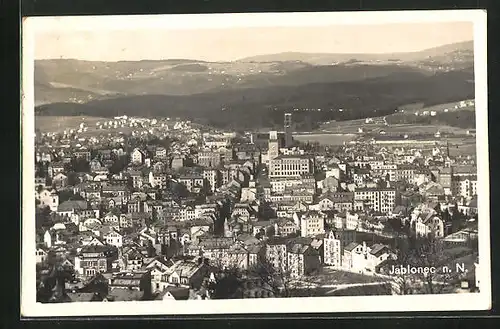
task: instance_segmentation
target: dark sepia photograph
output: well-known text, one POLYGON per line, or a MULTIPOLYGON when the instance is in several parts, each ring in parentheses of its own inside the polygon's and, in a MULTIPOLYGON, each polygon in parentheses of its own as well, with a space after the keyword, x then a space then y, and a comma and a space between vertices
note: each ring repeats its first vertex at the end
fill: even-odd
POLYGON ((486 64, 486 11, 453 11, 114 16, 30 17, 23 21, 23 215, 22 316, 166 315, 185 314, 481 310, 490 308, 489 193, 486 64))

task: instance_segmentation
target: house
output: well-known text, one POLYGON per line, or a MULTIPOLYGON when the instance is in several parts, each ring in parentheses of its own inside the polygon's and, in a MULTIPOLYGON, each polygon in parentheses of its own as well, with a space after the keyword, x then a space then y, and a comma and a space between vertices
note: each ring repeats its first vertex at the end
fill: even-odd
POLYGON ((381 244, 374 244, 369 248, 368 255, 367 263, 365 267, 365 270, 372 273, 375 273, 377 267, 382 263, 394 256, 390 250, 388 246, 381 244))
POLYGON ((415 231, 418 236, 426 237, 430 235, 439 238, 444 237, 444 233, 445 225, 443 220, 437 216, 436 216, 434 212, 428 212, 426 213, 422 213, 417 216, 417 218, 412 220, 412 224, 415 223, 415 231))
POLYGON ((51 178, 55 177, 58 173, 63 173, 65 170, 64 163, 60 162, 51 162, 48 166, 48 176, 51 178))
POLYGON ((229 248, 228 253, 228 259, 226 265, 230 267, 235 266, 243 270, 247 270, 252 267, 262 262, 265 256, 265 248, 261 245, 245 245, 241 243, 236 243, 229 248))
POLYGON ((275 228, 274 223, 268 220, 266 221, 260 221, 254 222, 252 223, 253 231, 252 233, 254 237, 255 236, 260 233, 264 236, 275 235, 275 228))
POLYGON ((273 238, 266 241, 266 245, 265 256, 266 261, 273 266, 273 268, 282 273, 286 273, 288 266, 287 260, 288 262, 287 253, 287 246, 289 242, 286 238, 273 238))
POLYGON ((187 251, 188 255, 195 256, 202 256, 210 261, 210 262, 222 264, 226 263, 228 258, 228 252, 230 247, 234 242, 234 238, 230 237, 214 237, 209 236, 205 237, 199 237, 197 243, 192 243, 187 247, 187 251))
POLYGON ((348 271, 352 269, 354 267, 353 264, 353 254, 357 253, 361 253, 362 251, 363 246, 360 244, 356 242, 352 242, 345 246, 342 256, 342 259, 341 264, 343 269, 348 271))
POLYGON ((131 153, 131 162, 136 165, 138 165, 143 164, 146 158, 146 154, 141 150, 139 148, 135 148, 131 153))
POLYGON ((112 262, 118 257, 118 253, 115 247, 109 246, 88 245, 83 247, 77 254, 74 261, 74 268, 77 275, 88 278, 100 273, 106 273, 110 271, 112 262))
POLYGON ((160 299, 164 301, 181 300, 188 300, 190 296, 190 289, 185 287, 168 287, 168 288, 158 295, 157 299, 160 299))
POLYGON ((58 172, 52 179, 52 184, 57 188, 63 188, 67 186, 68 182, 68 177, 64 174, 62 172, 58 172))
POLYGON ((133 223, 132 216, 131 214, 121 214, 119 217, 119 225, 120 229, 133 227, 133 223))
POLYGON ((300 230, 299 229, 299 228, 293 220, 285 218, 281 218, 283 219, 276 220, 274 223, 274 228, 275 232, 274 232, 276 236, 287 236, 295 233, 300 230))
POLYGON ((195 261, 184 261, 182 260, 177 262, 171 267, 167 270, 165 274, 166 280, 170 285, 190 287, 199 288, 207 274, 208 270, 205 264, 201 262, 195 261))
POLYGON ((146 270, 149 270, 151 273, 151 287, 153 292, 162 291, 168 286, 167 278, 166 273, 169 268, 175 264, 171 261, 168 261, 164 259, 159 258, 152 261, 146 266, 146 270))
POLYGON ((113 228, 111 228, 107 234, 103 235, 103 237, 107 244, 110 245, 114 246, 118 248, 122 247, 123 243, 123 235, 119 233, 119 231, 113 228))
POLYGON ((110 212, 106 214, 103 219, 103 224, 108 225, 117 229, 121 228, 120 227, 120 220, 119 216, 113 213, 114 212, 110 212))
POLYGON ((207 222, 202 220, 198 220, 191 223, 190 224, 190 229, 189 227, 190 233, 190 240, 195 240, 200 236, 211 231, 212 224, 211 226, 211 224, 207 222))
POLYGON ((155 151, 155 157, 159 159, 166 159, 167 155, 167 151, 165 147, 157 147, 155 151))
POLYGON ((99 237, 95 236, 92 232, 86 231, 87 232, 90 234, 88 235, 81 234, 86 232, 83 232, 79 235, 81 235, 81 239, 80 242, 82 245, 83 246, 104 246, 105 244, 105 242, 99 237))
POLYGON ((82 210, 86 210, 88 207, 87 202, 85 201, 68 200, 58 205, 57 210, 57 214, 64 217, 69 217, 77 211, 82 210))
POLYGON ((323 240, 324 246, 323 253, 324 251, 324 263, 329 266, 333 266, 336 268, 341 268, 342 264, 342 260, 343 248, 340 234, 334 231, 329 231, 325 236, 323 240))
POLYGON ((343 264, 343 269, 345 270, 362 274, 367 273, 375 273, 380 264, 385 262, 394 255, 387 246, 380 244, 375 244, 370 247, 365 242, 361 243, 358 243, 353 242, 346 246, 344 251, 343 264))
POLYGON ((113 275, 109 281, 109 290, 110 288, 109 296, 114 301, 146 300, 150 299, 152 297, 151 284, 151 275, 150 271, 141 271, 126 271, 113 274, 113 275))
POLYGON ((36 248, 36 253, 35 251, 36 258, 36 262, 37 264, 45 262, 48 256, 48 255, 47 251, 42 248, 36 248))
POLYGON ((309 211, 301 216, 300 221, 300 229, 302 237, 313 236, 319 234, 325 233, 324 227, 325 221, 325 216, 323 213, 316 211, 309 211))
POLYGON ((290 272, 290 276, 296 278, 303 276, 309 275, 313 273, 319 269, 321 264, 319 252, 309 245, 306 245, 298 243, 294 243, 289 246, 287 251, 287 255, 288 271, 290 272))
POLYGON ((80 232, 87 231, 91 231, 95 234, 99 236, 100 234, 100 229, 102 225, 102 223, 99 219, 95 218, 88 218, 83 221, 80 222, 78 228, 80 232))
POLYGON ((124 257, 125 267, 128 271, 132 271, 141 269, 144 263, 144 255, 135 247, 131 247, 133 248, 127 248, 122 251, 123 259, 124 257))
POLYGON ((40 207, 49 207, 51 211, 56 211, 58 210, 59 202, 59 197, 56 191, 54 190, 48 191, 50 190, 44 189, 37 193, 37 198, 40 202, 40 207))

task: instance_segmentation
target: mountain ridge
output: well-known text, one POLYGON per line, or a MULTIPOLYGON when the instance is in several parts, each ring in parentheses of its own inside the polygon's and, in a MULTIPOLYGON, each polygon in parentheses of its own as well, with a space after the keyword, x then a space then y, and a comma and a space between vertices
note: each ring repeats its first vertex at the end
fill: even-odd
POLYGON ((258 88, 251 88, 242 90, 230 89, 213 93, 203 93, 186 96, 172 95, 137 95, 91 101, 84 104, 56 103, 37 107, 36 113, 40 115, 84 115, 106 117, 111 117, 116 115, 178 117, 225 128, 253 128, 281 124, 284 111, 290 111, 296 108, 323 109, 324 111, 308 112, 308 117, 301 118, 299 114, 295 115, 297 122, 319 121, 354 119, 373 116, 376 111, 379 115, 389 114, 400 105, 417 102, 423 102, 430 105, 465 99, 474 96, 474 84, 466 82, 474 76, 467 72, 449 72, 429 76, 417 73, 407 74, 397 74, 360 81, 329 83, 317 83, 295 86, 281 86, 258 88), (338 108, 347 109, 343 112, 337 112, 338 108))
POLYGON ((424 56, 430 56, 444 52, 447 53, 455 51, 468 50, 473 50, 473 40, 460 42, 448 44, 436 47, 429 48, 418 51, 408 52, 384 53, 318 53, 296 52, 286 52, 266 54, 259 55, 241 58, 236 61, 243 62, 263 62, 288 61, 293 61, 293 58, 302 58, 302 60, 309 57, 323 60, 327 58, 337 58, 337 60, 342 59, 344 62, 352 59, 357 60, 388 60, 392 59, 409 60, 416 60, 424 56), (281 56, 288 59, 273 59, 273 57, 279 57, 281 56))

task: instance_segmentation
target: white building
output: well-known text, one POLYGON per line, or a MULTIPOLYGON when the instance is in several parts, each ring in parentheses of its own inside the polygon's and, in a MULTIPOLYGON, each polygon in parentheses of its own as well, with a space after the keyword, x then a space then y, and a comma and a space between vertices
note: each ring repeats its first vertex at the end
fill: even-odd
POLYGON ((342 264, 342 247, 340 237, 336 235, 334 231, 330 231, 325 237, 323 241, 324 245, 324 262, 326 265, 333 266, 337 268, 340 268, 342 264))
POLYGON ((123 245, 123 237, 120 233, 115 230, 110 230, 110 232, 104 236, 104 239, 108 245, 112 245, 118 247, 116 248, 121 248, 123 245))
POLYGON ((310 157, 302 156, 286 156, 282 155, 269 160, 269 178, 282 177, 299 177, 303 175, 308 175, 313 173, 314 166, 313 161, 310 157))
POLYGON ((59 197, 56 192, 55 190, 50 191, 46 189, 45 189, 38 193, 37 197, 40 202, 40 206, 45 207, 49 207, 51 211, 57 211, 59 204, 59 197))
POLYGON ((354 199, 357 201, 364 201, 369 207, 375 211, 383 213, 391 213, 395 207, 396 203, 396 190, 391 188, 382 189, 374 188, 367 188, 363 189, 358 189, 354 191, 354 199))
POLYGON ((131 155, 131 159, 132 163, 137 164, 143 164, 145 159, 145 154, 140 149, 136 148, 132 151, 131 155))
POLYGON ((312 236, 325 233, 324 227, 325 219, 324 214, 318 211, 309 211, 300 218, 300 222, 301 236, 304 237, 312 236))

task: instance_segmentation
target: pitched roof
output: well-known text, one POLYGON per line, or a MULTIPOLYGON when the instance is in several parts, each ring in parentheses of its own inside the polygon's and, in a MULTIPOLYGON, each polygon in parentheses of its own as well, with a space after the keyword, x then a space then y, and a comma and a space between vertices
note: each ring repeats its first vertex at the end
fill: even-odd
POLYGON ((138 301, 143 299, 143 292, 141 291, 127 289, 119 288, 112 288, 107 297, 113 301, 138 301))
POLYGON ((58 209, 59 212, 63 212, 77 210, 86 210, 88 206, 87 202, 86 201, 74 200, 69 200, 59 204, 58 209))
POLYGON ((350 251, 354 250, 356 247, 360 245, 361 244, 354 242, 352 242, 348 244, 345 248, 345 250, 350 251))
POLYGON ((371 248, 370 254, 377 256, 380 256, 387 248, 387 246, 380 244, 374 244, 371 248))
POLYGON ((94 293, 90 293, 80 292, 76 293, 68 292, 66 294, 72 302, 89 302, 95 300, 96 296, 94 293))
POLYGON ((170 275, 174 273, 178 273, 180 277, 188 277, 188 278, 194 275, 198 270, 204 266, 204 265, 189 261, 182 261, 182 260, 177 262, 171 267, 166 271, 166 274, 170 275))

